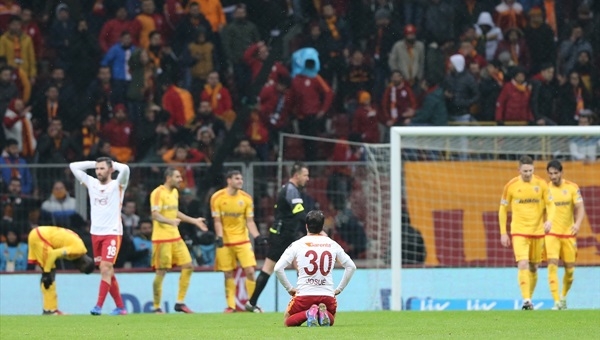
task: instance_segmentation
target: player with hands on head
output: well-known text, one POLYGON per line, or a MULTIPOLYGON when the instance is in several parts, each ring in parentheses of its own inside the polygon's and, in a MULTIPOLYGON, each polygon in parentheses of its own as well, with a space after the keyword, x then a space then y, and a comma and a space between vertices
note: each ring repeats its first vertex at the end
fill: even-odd
POLYGON ((332 326, 336 315, 337 303, 335 296, 339 295, 345 288, 356 270, 356 265, 339 244, 322 233, 325 217, 322 211, 314 210, 308 213, 306 217, 306 225, 307 235, 294 242, 285 251, 277 262, 274 269, 278 280, 292 297, 284 316, 284 326, 299 326, 306 322, 308 327, 321 326, 332 326), (298 278, 296 288, 290 283, 285 273, 285 268, 296 262, 298 278), (340 263, 345 269, 341 280, 335 289, 332 273, 336 261, 340 263))
POLYGON ((94 262, 100 267, 101 279, 97 302, 90 312, 93 315, 101 315, 104 302, 108 292, 115 302, 117 308, 112 311, 110 315, 123 315, 127 314, 120 292, 119 286, 114 271, 114 264, 119 253, 123 231, 121 216, 121 207, 131 171, 127 165, 114 161, 108 157, 101 157, 94 161, 85 161, 69 163, 70 169, 79 182, 87 188, 90 200, 91 218, 91 228, 94 262), (95 169, 96 179, 85 172, 90 169, 95 169), (115 171, 119 172, 115 181, 111 178, 115 171))
POLYGON ((537 281, 537 268, 542 259, 545 231, 550 230, 554 216, 555 208, 546 182, 541 178, 534 175, 533 159, 528 156, 521 156, 518 169, 520 175, 510 180, 504 187, 498 214, 501 238, 501 244, 505 247, 510 247, 512 243, 518 270, 518 281, 523 300, 522 310, 533 310, 533 304, 531 300, 537 281), (507 232, 508 207, 512 210, 512 218, 510 228, 511 237, 507 232))
POLYGON ((71 230, 59 227, 51 226, 39 226, 30 232, 28 238, 28 263, 39 265, 42 270, 41 285, 41 289, 43 305, 43 315, 60 315, 64 314, 58 308, 58 303, 55 280, 55 262, 59 259, 65 259, 73 262, 79 271, 86 274, 90 274, 94 269, 94 260, 87 255, 87 250, 83 242, 79 236, 71 230))
POLYGON ((234 270, 239 262, 245 273, 246 279, 245 283, 247 294, 251 297, 255 288, 255 272, 256 260, 248 234, 252 235, 256 243, 264 244, 267 238, 261 237, 254 220, 253 198, 242 190, 243 184, 243 177, 240 171, 233 170, 228 172, 226 176, 227 186, 213 194, 210 201, 211 210, 214 223, 216 238, 216 270, 223 272, 225 277, 225 291, 227 306, 225 313, 236 312, 236 284, 234 276, 234 270))
POLYGON ((181 222, 193 224, 203 231, 208 231, 204 217, 193 218, 179 211, 179 198, 178 189, 183 179, 181 173, 175 169, 170 167, 165 170, 165 182, 152 191, 150 201, 153 224, 152 239, 153 246, 152 257, 152 264, 157 273, 153 282, 153 293, 154 313, 162 314, 163 312, 160 306, 162 294, 162 284, 166 272, 174 266, 180 266, 181 270, 177 300, 174 308, 176 312, 193 313, 191 309, 186 306, 184 301, 190 282, 193 269, 191 256, 186 244, 181 237, 178 227, 181 222))
POLYGON ((560 161, 551 159, 546 168, 550 179, 549 188, 556 211, 552 223, 551 229, 547 231, 545 238, 545 247, 548 266, 548 280, 550 289, 554 302, 553 310, 562 310, 567 309, 566 296, 572 285, 577 250, 576 237, 585 216, 585 206, 579 188, 576 184, 563 178, 563 167, 560 161), (563 280, 562 295, 559 294, 558 271, 559 259, 563 260, 565 270, 563 280))
POLYGON ((304 227, 306 215, 301 191, 309 180, 309 171, 306 165, 300 162, 296 162, 292 167, 289 181, 281 187, 277 195, 275 209, 275 219, 274 224, 269 230, 269 249, 262 268, 256 279, 256 288, 245 306, 247 311, 260 313, 262 310, 257 304, 258 299, 273 272, 275 264, 289 245, 297 239, 297 231, 305 229, 304 227))

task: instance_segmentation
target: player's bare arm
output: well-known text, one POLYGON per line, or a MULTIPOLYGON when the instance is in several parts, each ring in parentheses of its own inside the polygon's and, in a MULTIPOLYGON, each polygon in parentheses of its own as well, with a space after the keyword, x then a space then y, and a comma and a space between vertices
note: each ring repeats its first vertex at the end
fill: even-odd
POLYGON ((157 211, 152 211, 152 219, 157 221, 157 222, 170 225, 174 227, 178 227, 181 221, 182 220, 178 218, 174 219, 170 219, 165 217, 157 211))
POLYGON ((179 211, 178 210, 177 217, 178 219, 183 222, 193 224, 203 231, 208 231, 208 228, 205 223, 205 218, 200 217, 196 218, 193 218, 179 211))
POLYGON ((223 225, 221 220, 220 217, 213 216, 213 221, 215 230, 215 234, 217 238, 222 238, 223 236, 223 225))
POLYGON ((577 235, 577 234, 584 219, 585 215, 585 210, 583 202, 579 202, 574 205, 575 215, 575 221, 572 227, 571 226, 571 231, 572 235, 577 235))
POLYGON ((260 233, 253 218, 254 217, 248 217, 246 221, 247 227, 250 233, 254 239, 260 237, 260 233))

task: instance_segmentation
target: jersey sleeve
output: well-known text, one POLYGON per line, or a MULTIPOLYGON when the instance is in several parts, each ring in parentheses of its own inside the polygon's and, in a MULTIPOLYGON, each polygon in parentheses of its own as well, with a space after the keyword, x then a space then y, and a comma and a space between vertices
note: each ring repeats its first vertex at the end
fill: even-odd
POLYGON ((348 254, 346 254, 342 247, 338 243, 336 246, 337 250, 336 252, 336 256, 338 260, 343 266, 345 270, 343 276, 341 280, 335 290, 343 291, 349 282, 353 275, 356 270, 356 266, 355 264, 348 254))
POLYGON ((220 208, 218 203, 220 195, 219 197, 217 194, 213 194, 212 198, 211 196, 210 204, 211 214, 213 218, 217 218, 216 217, 220 218, 221 214, 220 208))
POLYGON ((92 169, 96 166, 94 161, 81 161, 79 162, 75 162, 68 164, 73 174, 81 184, 86 185, 86 187, 89 187, 89 181, 91 177, 84 171, 88 169, 92 169))
POLYGON ((251 197, 247 197, 247 203, 246 208, 244 213, 246 218, 253 218, 254 216, 254 206, 253 201, 251 197))
POLYGON ((293 189, 287 191, 286 196, 286 200, 292 209, 292 212, 294 216, 303 215, 305 215, 305 209, 303 204, 304 204, 303 200, 298 189, 294 187, 293 189))
POLYGON ((117 162, 113 162, 113 165, 114 169, 118 171, 119 173, 116 180, 117 180, 120 186, 124 188, 128 186, 129 179, 130 175, 130 168, 125 164, 117 162))
POLYGON ((159 212, 161 209, 161 194, 160 196, 161 191, 160 188, 156 188, 151 194, 150 199, 151 212, 159 212))
POLYGON ((581 192, 579 188, 576 184, 572 184, 572 202, 574 205, 578 203, 583 203, 583 196, 582 198, 581 192))
POLYGON ((506 184, 503 190, 502 197, 501 195, 500 205, 503 206, 507 207, 509 204, 511 200, 512 196, 510 189, 510 184, 512 183, 507 183, 509 184, 506 184))
POLYGON ((292 243, 292 245, 286 249, 280 258, 275 265, 274 269, 276 276, 280 282, 283 286, 285 290, 289 292, 293 287, 293 286, 289 281, 285 273, 285 268, 291 264, 295 258, 295 251, 292 243))

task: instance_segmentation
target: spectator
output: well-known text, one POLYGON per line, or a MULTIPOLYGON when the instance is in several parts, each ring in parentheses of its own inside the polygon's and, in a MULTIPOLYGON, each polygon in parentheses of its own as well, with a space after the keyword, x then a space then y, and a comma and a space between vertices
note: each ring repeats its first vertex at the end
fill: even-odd
POLYGON ((13 0, 5 0, 0 3, 0 31, 6 31, 9 24, 9 21, 12 16, 19 16, 21 13, 21 6, 13 0))
POLYGON ((216 151, 217 147, 217 140, 213 131, 207 127, 203 127, 198 129, 193 141, 192 146, 202 153, 205 157, 205 163, 211 163, 211 160, 215 158, 216 151))
POLYGON ((332 50, 327 37, 323 32, 321 27, 318 22, 312 22, 307 25, 308 34, 301 34, 302 39, 301 48, 312 48, 317 51, 320 64, 325 65, 329 65, 330 63, 332 50))
POLYGON ((24 158, 20 157, 18 141, 11 138, 6 141, 6 145, 2 153, 2 157, 0 159, 0 165, 12 165, 16 167, 5 167, 1 168, 2 179, 3 183, 10 183, 12 178, 20 179, 21 193, 28 195, 32 195, 34 188, 33 181, 31 173, 24 158))
POLYGON ((190 8, 194 3, 198 4, 201 12, 206 18, 209 22, 211 26, 213 32, 220 32, 224 27, 226 23, 226 20, 222 5, 220 0, 191 0, 187 3, 190 8))
POLYGON ((205 36, 205 40, 214 44, 211 25, 206 18, 200 11, 200 7, 198 2, 191 2, 188 8, 188 12, 184 18, 179 22, 175 30, 175 34, 172 40, 172 45, 175 53, 179 55, 183 52, 185 47, 196 39, 198 33, 204 30, 205 36))
POLYGON ((33 18, 33 13, 31 9, 25 8, 21 11, 22 29, 31 39, 33 44, 34 49, 34 53, 37 60, 40 60, 44 54, 44 41, 42 33, 37 23, 33 18))
POLYGON ((100 139, 98 142, 91 147, 89 156, 86 158, 89 160, 95 160, 102 157, 107 157, 113 159, 117 158, 111 153, 111 144, 107 141, 100 139))
POLYGON ((557 97, 556 118, 555 122, 559 125, 577 125, 580 113, 589 106, 591 99, 590 95, 585 88, 581 80, 579 73, 573 71, 568 74, 568 79, 560 86, 557 97))
MULTIPOLYGON (((223 44, 223 49, 228 65, 233 68, 233 72, 236 80, 236 84, 242 94, 245 94, 246 88, 251 82, 252 75, 248 65, 244 61, 245 53, 248 48, 260 40, 260 35, 256 26, 251 22, 247 20, 246 5, 240 5, 236 7, 233 16, 234 20, 226 25, 221 33, 223 44)), ((263 55, 266 48, 263 43, 263 55)))
POLYGON ((78 154, 79 154, 85 159, 89 159, 93 146, 100 141, 99 131, 98 127, 102 124, 96 120, 96 117, 93 113, 88 113, 82 122, 80 129, 75 131, 72 137, 73 140, 76 145, 80 146, 81 150, 78 154))
POLYGON ((126 200, 123 205, 121 216, 122 224, 123 222, 124 232, 132 238, 135 230, 141 227, 140 222, 140 217, 136 213, 136 202, 132 200, 126 200))
POLYGON ((495 60, 487 64, 486 68, 481 73, 481 80, 479 84, 479 88, 481 96, 480 107, 480 111, 477 117, 477 120, 490 122, 495 121, 496 102, 504 85, 504 75, 500 67, 500 62, 495 60))
POLYGON ((269 139, 272 143, 279 143, 279 132, 284 129, 288 122, 288 117, 284 116, 284 109, 286 100, 289 100, 289 89, 291 81, 290 77, 285 75, 277 77, 275 82, 266 84, 261 90, 259 94, 259 111, 263 121, 268 128, 270 134, 269 139))
POLYGON ((390 72, 389 63, 389 55, 396 41, 399 41, 401 36, 400 29, 395 22, 390 21, 391 13, 385 9, 380 9, 375 12, 375 25, 374 29, 369 40, 369 53, 373 56, 374 62, 374 83, 373 94, 375 101, 379 102, 384 91, 385 87, 385 82, 388 77, 390 72))
POLYGON ((135 155, 134 150, 134 144, 132 139, 133 135, 133 123, 127 119, 126 107, 122 104, 116 104, 114 110, 114 117, 106 124, 102 128, 100 134, 103 139, 109 142, 111 146, 110 153, 115 156, 115 157, 118 162, 126 164, 133 160, 135 155))
POLYGON ((196 115, 191 123, 186 127, 190 133, 191 136, 195 136, 196 139, 198 139, 199 130, 204 129, 209 129, 213 136, 213 138, 216 138, 218 142, 221 142, 225 136, 227 129, 224 121, 220 119, 215 116, 208 101, 201 101, 196 115))
POLYGON ((446 1, 438 0, 430 0, 430 4, 426 8, 423 21, 423 34, 427 43, 446 41, 454 39, 456 35, 454 26, 455 20, 455 12, 453 6, 446 1))
MULTIPOLYGON (((77 102, 79 100, 78 95, 79 89, 74 86, 70 78, 66 78, 65 70, 63 67, 57 66, 52 69, 50 77, 46 85, 40 87, 43 91, 49 86, 54 85, 58 88, 59 92, 59 101, 67 103, 77 102)), ((43 83, 39 81, 38 85, 43 85, 43 83)), ((73 108, 69 108, 68 111, 73 111, 73 108)), ((64 121, 65 124, 70 122, 64 121)))
POLYGON ((267 161, 270 159, 269 154, 269 132, 266 124, 261 120, 259 112, 257 110, 253 110, 250 115, 248 123, 246 129, 246 136, 250 141, 258 153, 260 161, 267 161))
POLYGON ((27 270, 28 251, 28 247, 26 243, 20 242, 20 236, 15 228, 10 228, 5 232, 6 242, 0 243, 0 272, 6 272, 23 271, 27 270))
POLYGON ((381 143, 380 129, 379 124, 384 122, 385 118, 372 104, 371 95, 365 91, 358 92, 358 102, 359 106, 354 113, 352 121, 351 133, 359 135, 363 143, 381 143))
POLYGON ((32 121, 35 133, 38 136, 47 129, 51 121, 55 119, 62 121, 63 120, 67 121, 71 118, 70 113, 65 102, 59 100, 60 93, 57 85, 50 85, 45 92, 45 100, 41 98, 35 102, 32 111, 33 116, 32 121))
POLYGON ((513 65, 523 67, 526 71, 529 70, 530 62, 530 54, 525 41, 523 38, 523 32, 519 29, 515 28, 511 28, 504 32, 504 40, 500 42, 496 51, 496 59, 503 52, 509 52, 513 65))
POLYGON ((49 41, 50 46, 55 49, 58 59, 58 65, 63 68, 69 68, 69 52, 70 54, 72 41, 76 28, 75 24, 71 18, 70 9, 68 5, 64 3, 60 3, 56 8, 56 19, 52 24, 50 28, 49 41))
POLYGON ((163 161, 168 164, 175 164, 172 166, 182 174, 183 180, 179 188, 183 189, 188 188, 192 190, 196 190, 195 175, 194 167, 191 164, 207 162, 207 158, 203 153, 196 149, 192 148, 189 145, 181 143, 174 146, 174 148, 167 151, 163 156, 163 161), (186 164, 188 165, 181 165, 186 164))
MULTIPOLYGON (((596 137, 578 137, 571 140, 569 146, 571 158, 577 161, 582 161, 585 163, 591 163, 595 162, 598 156, 597 150, 600 148, 600 138, 596 137)), ((595 124, 593 113, 589 110, 583 110, 579 117, 578 126, 589 126, 595 124)))
POLYGON ((2 72, 1 70, 5 67, 9 68, 10 74, 10 80, 16 85, 17 91, 17 95, 11 97, 8 101, 13 98, 17 96, 21 97, 27 104, 30 100, 32 88, 30 81, 26 73, 20 68, 14 68, 7 65, 6 57, 0 56, 0 73, 2 72))
MULTIPOLYGON (((244 53, 243 60, 246 65, 249 69, 250 73, 250 85, 255 84, 259 75, 263 69, 266 64, 267 60, 269 56, 269 52, 268 48, 263 41, 258 42, 249 46, 244 53)), ((259 87, 265 84, 257 84, 259 87)))
POLYGON ((194 108, 192 96, 187 90, 178 87, 174 84, 169 84, 165 84, 166 90, 162 97, 162 108, 170 114, 168 122, 167 123, 170 130, 175 132, 182 128, 192 121, 194 117, 194 108))
POLYGON ((18 235, 26 235, 34 224, 29 220, 34 220, 37 224, 36 216, 39 216, 40 203, 29 195, 24 195, 21 190, 21 180, 13 176, 7 184, 7 192, 1 196, 2 222, 0 222, 0 228, 14 228, 17 232, 18 235))
MULTIPOLYGON (((344 209, 352 191, 353 177, 353 167, 346 165, 331 166, 331 173, 328 177, 326 190, 328 200, 336 210, 340 210, 344 209)), ((354 162, 359 161, 362 157, 363 149, 355 144, 349 144, 348 142, 354 143, 361 142, 359 135, 350 135, 347 143, 345 138, 341 139, 336 143, 330 156, 328 157, 331 162, 354 162)))
POLYGON ((86 97, 87 101, 86 110, 93 113, 97 117, 96 122, 101 125, 107 123, 112 114, 112 108, 115 104, 113 97, 115 96, 114 89, 111 80, 111 69, 107 66, 100 66, 97 73, 96 79, 93 80, 87 88, 86 93, 86 97))
POLYGON ((396 125, 401 125, 405 119, 410 118, 414 115, 414 110, 417 104, 415 97, 409 83, 405 81, 402 72, 398 70, 394 70, 392 73, 390 85, 387 87, 383 97, 381 105, 385 119, 385 126, 390 127, 396 125))
POLYGON ((495 13, 496 25, 500 28, 502 32, 515 28, 520 29, 525 28, 526 20, 523 13, 523 9, 522 5, 515 0, 503 0, 500 4, 495 7, 495 13))
POLYGON ((5 112, 8 106, 12 99, 18 97, 18 90, 16 85, 12 79, 12 71, 9 66, 5 66, 0 69, 0 112, 5 112))
POLYGON ((22 32, 22 21, 19 17, 15 16, 10 19, 8 30, 0 37, 0 56, 6 57, 7 64, 13 67, 22 69, 29 79, 31 83, 34 83, 37 75, 36 58, 33 43, 30 37, 22 32))
POLYGON ((556 59, 556 46, 554 38, 554 33, 549 25, 544 22, 542 10, 538 7, 533 7, 529 13, 529 20, 528 24, 524 29, 524 34, 526 42, 531 58, 531 73, 535 74, 541 71, 541 65, 549 63, 554 63, 556 59))
POLYGON ((190 59, 190 71, 192 80, 191 87, 192 95, 196 98, 207 81, 208 78, 215 68, 217 59, 216 56, 216 49, 213 43, 207 40, 207 31, 202 27, 195 30, 196 34, 196 39, 188 44, 187 47, 190 59))
MULTIPOLYGON (((227 162, 242 162, 248 165, 248 164, 258 162, 262 160, 258 158, 256 149, 251 146, 250 140, 246 138, 241 138, 237 145, 234 149, 227 162)), ((260 194, 255 196, 260 197, 260 194)))
POLYGON ((416 27, 412 25, 407 25, 404 29, 404 33, 405 39, 398 41, 393 47, 389 59, 389 65, 391 70, 397 70, 401 71, 404 78, 408 83, 411 86, 417 83, 421 79, 423 79, 425 62, 425 48, 422 42, 416 40, 416 27))
POLYGON ((510 82, 505 83, 497 101, 495 118, 498 123, 513 122, 524 122, 529 123, 534 121, 530 106, 531 90, 531 85, 526 83, 526 71, 522 68, 516 68, 513 78, 510 82))
POLYGON ((65 187, 64 183, 61 181, 56 181, 53 185, 52 192, 49 198, 42 203, 41 208, 40 225, 65 226, 70 226, 71 222, 71 217, 77 214, 76 209, 76 202, 75 198, 71 197, 65 187))
POLYGON ((561 74, 565 74, 571 70, 572 70, 581 52, 588 51, 591 55, 592 51, 592 47, 589 41, 587 41, 583 35, 583 28, 578 24, 576 23, 571 26, 571 32, 569 38, 562 41, 559 46, 558 53, 559 70, 561 71, 561 74))
POLYGON ((365 232, 363 223, 359 221, 357 216, 353 212, 351 208, 347 207, 343 207, 342 209, 339 209, 335 218, 335 222, 336 232, 346 245, 345 250, 347 254, 353 258, 360 258, 367 248, 367 237, 365 232))
POLYGON ((13 139, 18 143, 17 153, 19 153, 25 158, 29 158, 33 157, 37 142, 34 134, 33 125, 31 121, 32 117, 31 111, 31 107, 25 107, 24 101, 18 98, 14 98, 11 102, 4 116, 3 123, 4 134, 7 139, 13 139))
POLYGON ((541 71, 531 79, 532 90, 531 97, 531 108, 536 125, 556 125, 549 117, 554 117, 555 100, 558 91, 558 84, 554 76, 555 69, 553 64, 548 63, 541 65, 541 71))
POLYGON ((160 142, 164 137, 169 136, 169 131, 165 123, 167 118, 165 114, 161 111, 160 107, 154 104, 146 106, 144 118, 137 124, 134 130, 135 139, 136 161, 139 161, 149 156, 155 152, 159 146, 160 142))
POLYGON ((342 97, 341 99, 345 101, 348 99, 355 99, 360 91, 371 91, 373 88, 373 71, 372 69, 365 59, 362 50, 354 50, 352 53, 341 80, 342 81, 341 88, 337 95, 342 97))
POLYGON ((324 3, 321 10, 322 17, 320 21, 321 30, 326 37, 329 45, 330 55, 328 62, 323 62, 321 72, 322 76, 329 84, 333 84, 334 76, 340 81, 345 63, 344 61, 348 56, 348 52, 351 46, 351 40, 350 29, 344 19, 337 16, 335 8, 329 3, 324 3))
POLYGON ((415 113, 413 118, 410 118, 405 121, 404 125, 421 126, 445 126, 448 122, 448 115, 445 102, 444 91, 434 80, 425 79, 421 83, 421 87, 425 94, 422 105, 415 113))
POLYGON ((141 13, 137 15, 131 24, 131 34, 135 45, 145 49, 149 48, 150 42, 150 33, 154 31, 161 32, 163 31, 164 19, 162 15, 155 12, 155 4, 154 0, 141 0, 141 13))
MULTIPOLYGON (((483 56, 479 55, 473 45, 472 40, 468 39, 469 40, 464 40, 460 42, 458 53, 462 54, 465 58, 466 65, 471 66, 469 65, 477 64, 479 70, 487 65, 487 61, 483 56)), ((476 78, 479 77, 479 72, 471 72, 476 78)))
MULTIPOLYGON (((454 25, 457 30, 462 31, 469 27, 474 27, 478 23, 478 19, 481 18, 481 14, 485 12, 489 15, 489 11, 494 9, 488 6, 489 1, 461 0, 454 2, 455 14, 455 23, 454 25)), ((491 22, 491 14, 489 17, 491 22)), ((483 52, 479 54, 485 55, 483 52)))
POLYGON ((121 34, 119 43, 112 46, 104 56, 101 62, 101 66, 110 67, 111 71, 113 90, 114 98, 112 99, 116 102, 125 102, 125 95, 127 91, 127 88, 131 80, 128 63, 131 56, 136 49, 132 44, 132 38, 130 33, 124 30, 121 34))
POLYGON ((503 38, 502 32, 500 28, 496 27, 492 19, 492 16, 487 12, 482 12, 479 16, 475 27, 477 38, 477 52, 483 56, 488 62, 493 60, 499 43, 503 38))
POLYGON ((147 103, 153 100, 155 85, 155 74, 157 70, 155 63, 150 60, 149 50, 138 49, 133 52, 128 62, 131 79, 129 83, 126 96, 129 109, 129 120, 135 124, 140 121, 147 103))
POLYGON ((600 104, 598 91, 600 90, 600 73, 597 69, 592 63, 591 57, 593 57, 589 51, 582 51, 579 55, 577 61, 572 70, 577 72, 580 74, 582 83, 584 87, 588 93, 595 97, 590 104, 590 107, 598 107, 600 104))
POLYGON ((127 12, 125 7, 119 7, 116 12, 116 17, 106 22, 103 26, 99 36, 99 43, 101 50, 102 48, 103 53, 107 53, 110 48, 114 45, 118 43, 123 32, 127 31, 131 31, 131 21, 127 19, 127 12))
POLYGON ((470 109, 472 105, 479 102, 480 96, 479 90, 475 79, 470 73, 465 70, 465 60, 463 56, 459 54, 454 54, 450 59, 449 71, 442 86, 447 102, 448 113, 450 121, 459 122, 470 122, 472 118, 470 113, 470 109))
POLYGON ((152 243, 151 239, 152 233, 152 221, 148 219, 144 219, 139 222, 139 230, 136 234, 132 239, 133 243, 134 250, 131 257, 132 268, 150 268, 152 265, 151 261, 152 259, 152 243))
POLYGON ((200 95, 201 102, 209 102, 212 113, 217 117, 227 123, 225 124, 231 125, 235 119, 235 113, 232 111, 233 105, 230 93, 226 87, 224 87, 220 81, 218 72, 213 71, 208 74, 207 82, 200 95))
POLYGON ((76 75, 73 79, 73 84, 78 93, 87 87, 91 82, 94 77, 98 64, 100 52, 100 48, 96 39, 88 30, 88 24, 86 20, 82 19, 78 21, 76 30, 72 37, 71 46, 68 56, 70 66, 69 71, 70 74, 76 75))

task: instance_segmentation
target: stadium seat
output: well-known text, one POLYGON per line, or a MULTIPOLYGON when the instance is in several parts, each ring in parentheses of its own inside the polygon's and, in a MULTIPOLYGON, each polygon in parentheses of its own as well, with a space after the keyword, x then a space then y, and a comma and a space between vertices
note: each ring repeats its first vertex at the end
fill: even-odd
MULTIPOLYGON (((487 260, 485 266, 488 267, 511 267, 515 265, 515 260, 512 248, 504 248, 500 243, 500 233, 498 219, 498 212, 496 211, 483 212, 482 217, 486 233, 487 253, 487 260)), ((510 224, 511 218, 510 212, 508 215, 508 224, 510 224)))
POLYGON ((464 243, 463 238, 463 210, 433 210, 434 228, 436 252, 439 263, 442 266, 459 267, 466 266, 464 251, 463 247, 464 243))
POLYGON ((580 188, 583 199, 587 217, 589 221, 592 231, 596 234, 600 234, 600 186, 591 186, 587 187, 582 187, 580 188))

